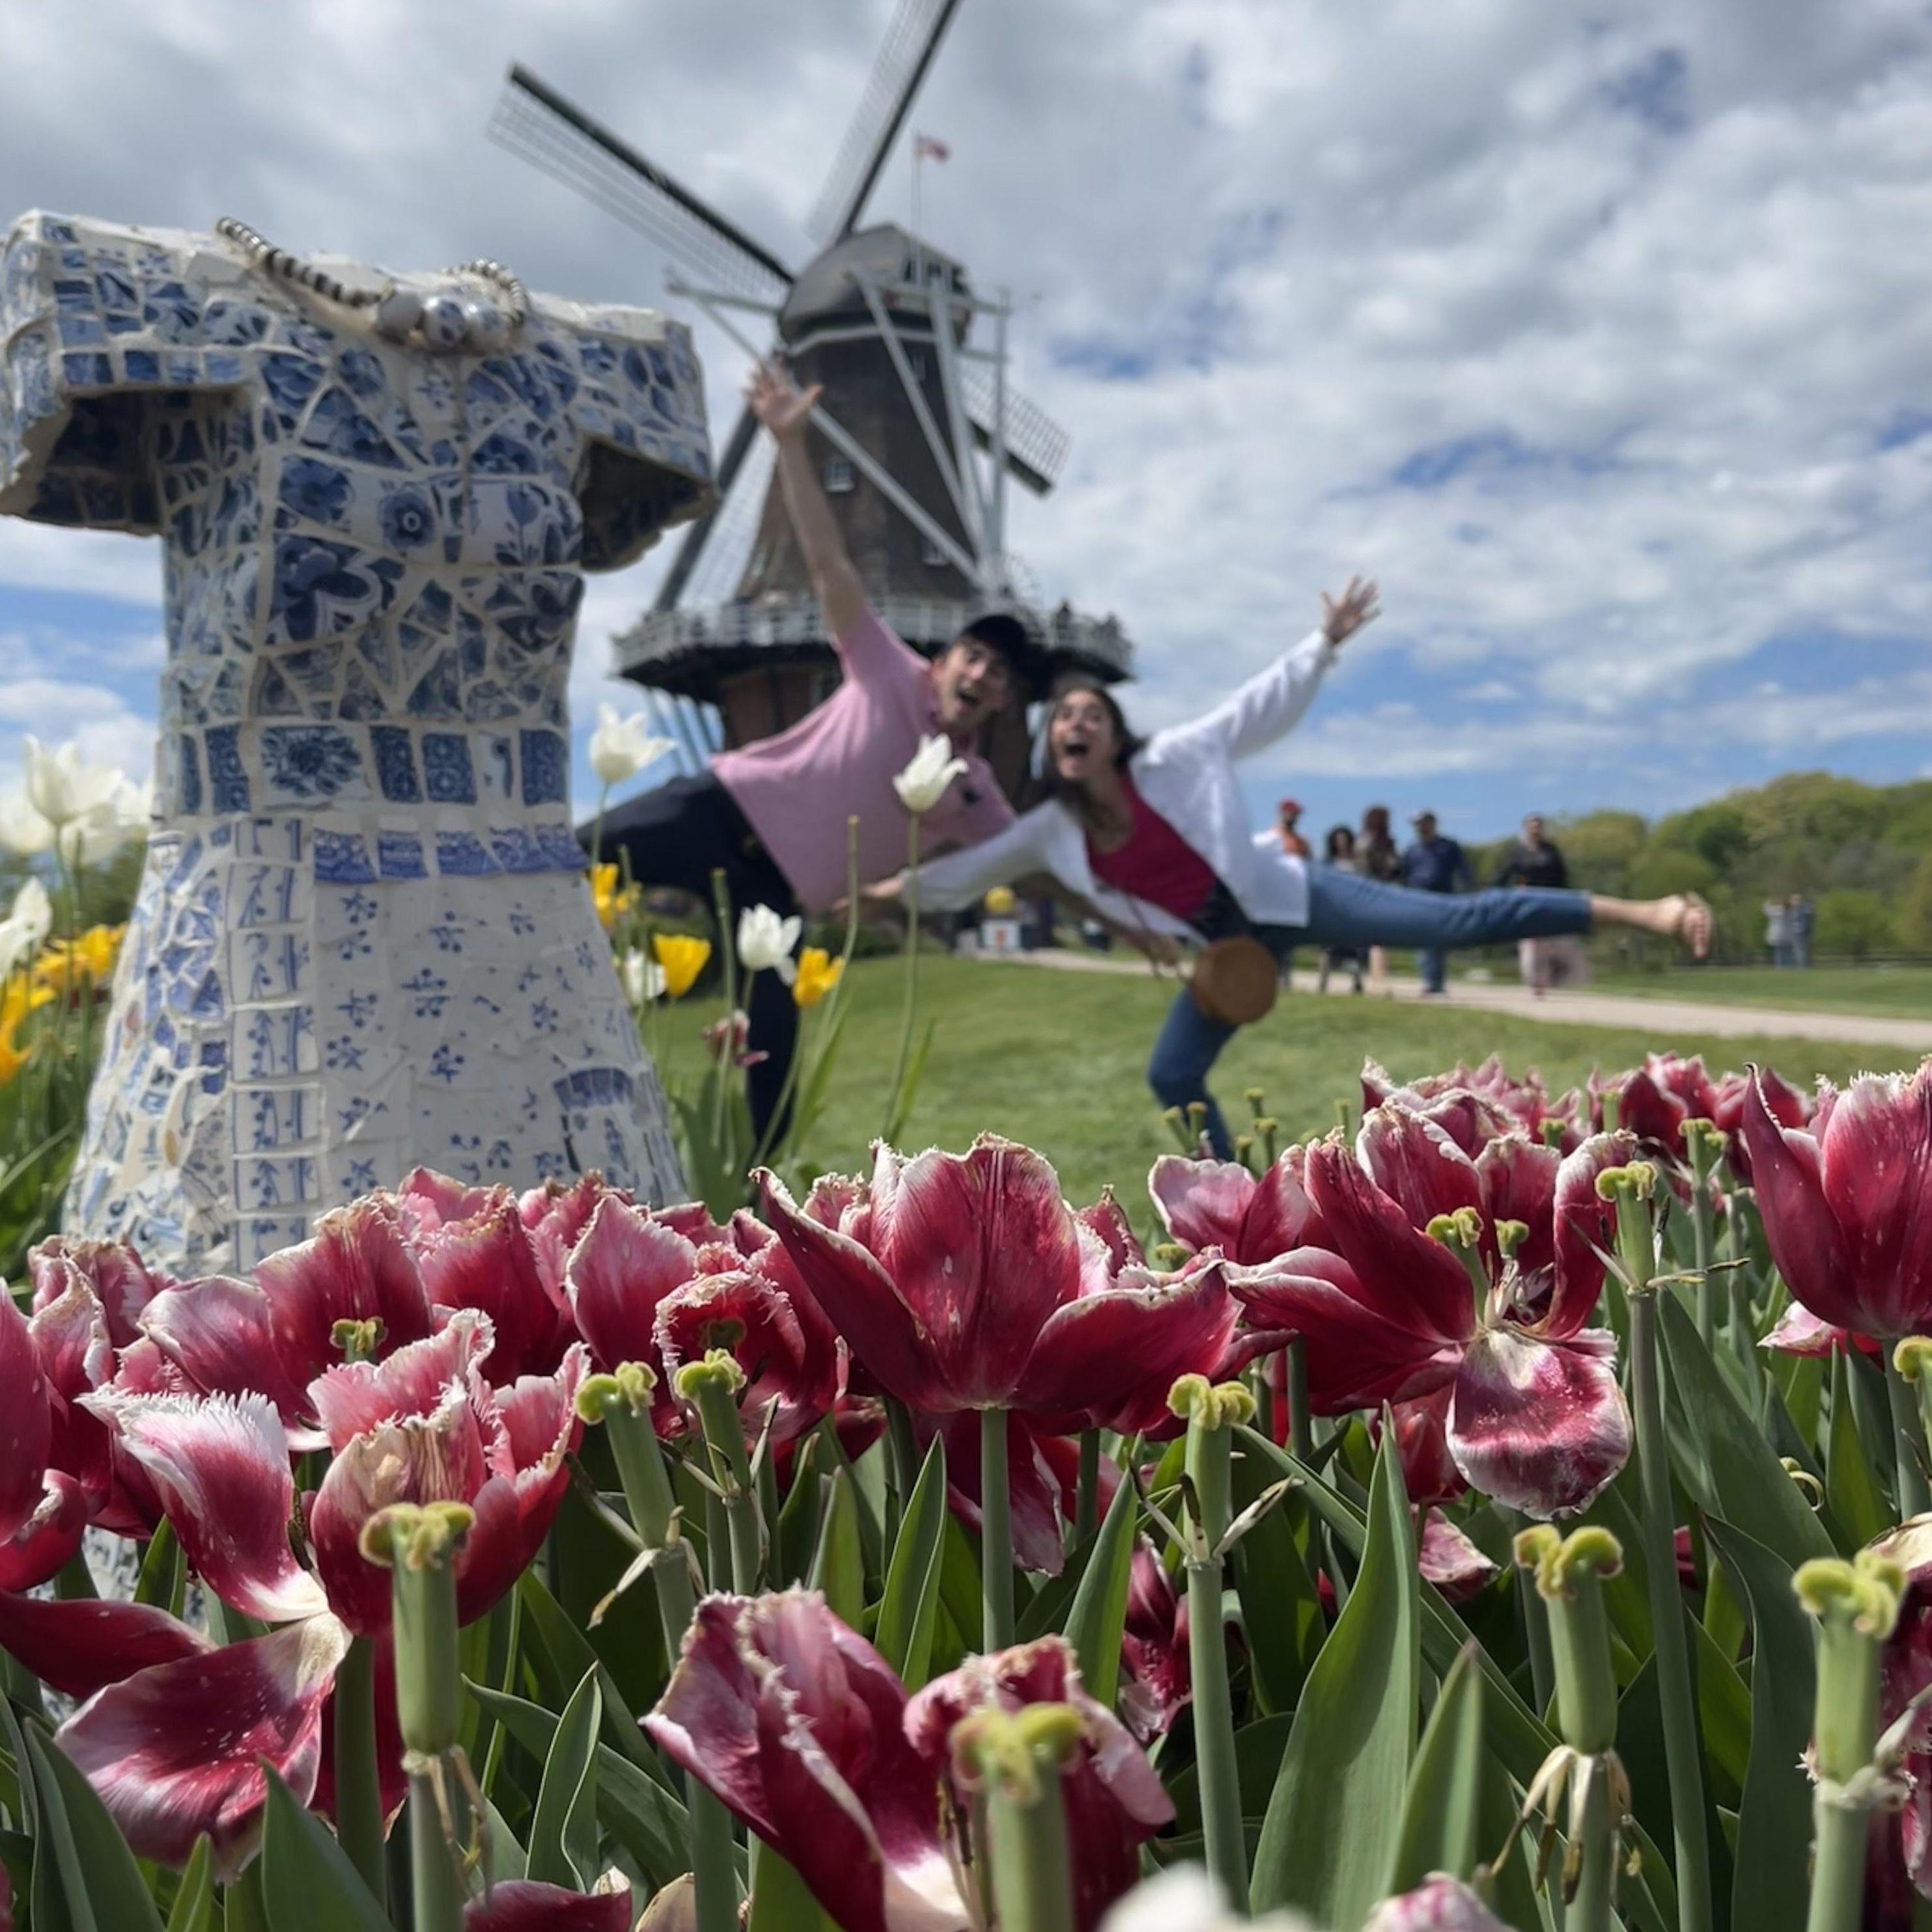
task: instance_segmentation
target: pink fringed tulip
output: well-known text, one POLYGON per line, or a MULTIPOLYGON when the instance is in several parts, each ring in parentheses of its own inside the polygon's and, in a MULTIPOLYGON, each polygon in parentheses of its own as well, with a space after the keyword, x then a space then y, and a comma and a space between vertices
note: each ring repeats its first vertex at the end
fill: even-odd
MULTIPOLYGON (((1932 1516, 1919 1516, 1879 1538, 1870 1546, 1874 1553, 1898 1564, 1906 1573, 1906 1588, 1897 1623, 1884 1648, 1881 1669, 1880 1724, 1882 1729, 1896 1723, 1914 1700, 1932 1689, 1932 1516)), ((1912 1883, 1924 1897, 1932 1899, 1932 1705, 1920 1705, 1911 1720, 1902 1766, 1906 1796, 1898 1814, 1897 1836, 1892 1840, 1912 1883)), ((1874 1832, 1874 1856, 1880 1856, 1885 1840, 1874 1832)))
POLYGON ((1166 1568, 1144 1539, 1138 1545, 1133 1555, 1121 1648, 1122 1677, 1118 1702, 1123 1718, 1138 1741, 1147 1745, 1165 1734, 1192 1696, 1189 1611, 1185 1596, 1177 1592, 1166 1568))
POLYGON ((1238 1268, 1258 1264, 1297 1247, 1321 1244, 1322 1230, 1304 1184, 1306 1148, 1298 1145, 1287 1148, 1258 1179, 1240 1162, 1164 1156, 1155 1162, 1148 1183, 1155 1207, 1171 1239, 1191 1252, 1217 1248, 1227 1262, 1238 1268))
POLYGON ((1614 1372, 1614 1337, 1586 1326, 1601 1288, 1612 1210, 1594 1192, 1597 1174, 1630 1158, 1630 1142, 1623 1136, 1598 1136, 1565 1157, 1512 1135, 1490 1144, 1473 1160, 1440 1126, 1394 1102, 1366 1117, 1355 1152, 1333 1140, 1310 1151, 1306 1168, 1310 1197, 1327 1228, 1329 1247, 1297 1250, 1233 1284, 1254 1316, 1305 1336, 1312 1407, 1331 1414, 1451 1390, 1445 1438, 1456 1468, 1479 1492, 1544 1517, 1582 1509, 1628 1459, 1630 1420, 1614 1372), (1465 1258, 1425 1231, 1441 1216, 1459 1220, 1474 1244, 1465 1258), (1504 1256, 1498 1224, 1515 1222, 1514 1253, 1504 1256))
POLYGON ((466 1906, 464 1918, 464 1932, 632 1932, 632 1895, 628 1885, 614 1883, 610 1890, 581 1895, 549 1884, 514 1880, 494 1885, 487 1898, 474 1900, 466 1906))
POLYGON ((900 1681, 871 1645, 841 1623, 817 1594, 792 1590, 753 1599, 716 1594, 701 1600, 669 1685, 644 1726, 660 1748, 790 1864, 844 1932, 965 1932, 970 1921, 940 1832, 937 1777, 906 1737, 907 1696, 900 1681))
POLYGON ((1012 1142, 985 1135, 962 1156, 932 1151, 908 1160, 881 1146, 870 1185, 841 1213, 836 1228, 800 1208, 773 1175, 759 1175, 766 1213, 810 1294, 877 1382, 915 1409, 935 1414, 1013 1406, 1054 1416, 1112 1414, 1184 1372, 1214 1366, 1228 1324, 1227 1290, 1218 1268, 1204 1268, 1165 1280, 1130 1269, 1117 1276, 1102 1238, 1079 1222, 1063 1200, 1053 1168, 1037 1154, 1012 1142))
POLYGON ((1468 1885, 1447 1874, 1436 1874, 1414 1890, 1383 1901, 1370 1914, 1361 1932, 1508 1932, 1508 1929, 1468 1885))
POLYGON ((1793 1295, 1826 1324, 1888 1341, 1932 1329, 1932 1058, 1911 1075, 1862 1076, 1840 1094, 1824 1084, 1810 1130, 1783 1126, 1761 1086, 1745 1102, 1742 1125, 1769 1252, 1793 1295))
POLYGON ((904 1732, 933 1774, 948 1780, 951 1812, 962 1842, 973 1808, 970 1795, 951 1787, 950 1735, 962 1719, 989 1707, 1012 1712, 1032 1704, 1065 1705, 1078 1713, 1082 1734, 1075 1756, 1061 1773, 1076 1932, 1093 1932, 1110 1904, 1132 1888, 1138 1876, 1139 1844, 1173 1820, 1174 1808, 1147 1757, 1118 1719, 1085 1693, 1072 1647, 1058 1636, 1043 1638, 991 1656, 971 1658, 960 1669, 936 1679, 913 1697, 904 1713, 904 1732))
POLYGON ((1710 1118, 1726 1136, 1726 1159, 1739 1183, 1749 1186, 1754 1182, 1749 1148, 1742 1130, 1744 1111, 1755 1087, 1761 1090, 1768 1111, 1782 1127, 1804 1128, 1812 1118, 1813 1104, 1808 1096, 1788 1084, 1769 1069, 1726 1074, 1718 1084, 1710 1118))

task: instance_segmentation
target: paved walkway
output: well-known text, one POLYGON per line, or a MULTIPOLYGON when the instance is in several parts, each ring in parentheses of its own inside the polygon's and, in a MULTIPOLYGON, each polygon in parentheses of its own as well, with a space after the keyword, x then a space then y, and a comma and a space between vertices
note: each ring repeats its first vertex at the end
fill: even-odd
MULTIPOLYGON (((1508 1013, 1514 1017, 1549 1023, 1621 1027, 1658 1034, 1699 1034, 1722 1037, 1770 1036, 1851 1042, 1932 1054, 1932 1022, 1883 1016, 1771 1008, 1620 995, 1588 989, 1554 990, 1540 1000, 1518 983, 1454 980, 1444 1005, 1508 1013)), ((1146 974, 1147 962, 1135 956, 1052 950, 1005 956, 982 956, 992 962, 1061 970, 1146 974)), ((1390 982, 1393 998, 1406 1002, 1421 1000, 1420 982, 1412 976, 1396 976, 1390 982)), ((1297 971, 1292 982, 1296 992, 1316 994, 1316 975, 1297 971)), ((1346 976, 1334 976, 1328 997, 1351 998, 1346 976)))

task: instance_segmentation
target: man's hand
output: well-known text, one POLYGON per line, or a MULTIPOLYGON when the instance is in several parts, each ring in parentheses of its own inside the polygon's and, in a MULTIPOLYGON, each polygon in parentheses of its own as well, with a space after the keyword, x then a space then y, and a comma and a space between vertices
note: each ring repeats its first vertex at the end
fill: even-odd
POLYGON ((1338 646, 1379 614, 1377 587, 1373 580, 1364 580, 1353 576, 1339 600, 1323 593, 1322 632, 1331 644, 1338 646))
POLYGON ((1142 952, 1155 968, 1178 968, 1184 956, 1179 943, 1172 937, 1148 929, 1141 929, 1126 935, 1127 942, 1142 952))
POLYGON ((780 362, 775 359, 758 364, 746 386, 746 400, 754 416, 782 443, 802 436, 823 388, 818 384, 800 392, 780 362))

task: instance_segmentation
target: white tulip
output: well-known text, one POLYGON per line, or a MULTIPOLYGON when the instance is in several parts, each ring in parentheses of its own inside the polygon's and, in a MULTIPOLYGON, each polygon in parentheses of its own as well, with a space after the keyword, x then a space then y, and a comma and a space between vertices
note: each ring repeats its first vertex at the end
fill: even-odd
POLYGON ((0 845, 17 854, 31 856, 51 849, 55 829, 32 804, 23 788, 0 796, 0 845))
POLYGON ((955 778, 967 769, 966 760, 954 754, 950 740, 937 734, 922 737, 912 759, 893 779, 894 787, 908 813, 922 815, 937 804, 955 778))
POLYGON ((8 917, 0 920, 0 978, 4 978, 37 952, 51 928, 52 908, 47 893, 38 880, 30 878, 19 889, 8 917))
POLYGON ((621 716, 609 703, 598 706, 598 722, 590 737, 589 748, 590 763, 602 784, 607 788, 628 780, 675 748, 670 741, 650 734, 641 711, 621 716))
POLYGON ((787 986, 794 983, 796 965, 792 956, 802 932, 802 920, 799 916, 782 920, 772 908, 762 904, 745 910, 741 914, 736 940, 739 962, 748 973, 768 968, 776 971, 787 986))
POLYGON ((634 1007, 640 1007, 660 997, 665 989, 665 976, 662 968, 641 950, 634 947, 627 950, 619 962, 620 976, 628 1002, 634 1007))
POLYGON ((88 764, 82 760, 76 742, 70 740, 50 754, 32 734, 25 740, 26 760, 26 783, 28 800, 38 814, 56 828, 104 806, 111 806, 127 782, 122 773, 112 766, 88 764))
POLYGON ((1240 1919, 1226 1909, 1219 1887, 1202 1867, 1180 1864, 1147 1880, 1118 1900, 1100 1923, 1100 1932, 1312 1932, 1307 1920, 1289 1912, 1270 1914, 1258 1920, 1240 1919))

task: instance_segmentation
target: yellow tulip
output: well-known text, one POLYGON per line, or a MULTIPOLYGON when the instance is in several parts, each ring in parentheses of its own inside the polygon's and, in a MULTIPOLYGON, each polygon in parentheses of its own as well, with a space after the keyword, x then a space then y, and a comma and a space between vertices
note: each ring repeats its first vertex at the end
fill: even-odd
POLYGON ((0 998, 0 1086, 11 1082, 32 1056, 32 1045, 22 1048, 16 1043, 18 1027, 30 1012, 48 1004, 57 997, 53 991, 20 976, 9 980, 0 998))
POLYGON ((806 947, 800 956, 793 990, 795 1001, 800 1008, 815 1007, 838 984, 843 970, 844 960, 832 960, 824 948, 806 947))
POLYGON ((651 941, 652 952, 664 975, 665 996, 674 1000, 682 997, 691 989, 708 962, 712 950, 710 941, 698 938, 654 933, 651 941))
POLYGON ((110 978, 125 930, 125 925, 112 927, 97 926, 74 940, 52 941, 45 946, 34 965, 34 982, 56 993, 64 993, 76 988, 83 980, 98 985, 110 978))
POLYGON ((620 889, 620 868, 614 863, 604 863, 592 868, 590 877, 593 900, 597 917, 605 931, 609 932, 618 919, 628 913, 637 904, 640 892, 635 884, 620 889))

